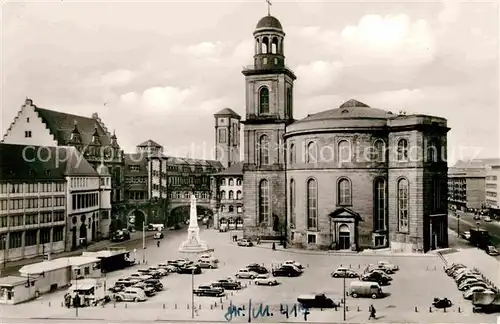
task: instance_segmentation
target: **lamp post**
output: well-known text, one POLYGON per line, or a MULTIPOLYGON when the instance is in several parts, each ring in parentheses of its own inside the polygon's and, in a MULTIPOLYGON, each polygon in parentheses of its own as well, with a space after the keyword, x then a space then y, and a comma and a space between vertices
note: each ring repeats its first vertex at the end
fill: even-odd
POLYGON ((343 321, 346 321, 346 273, 347 269, 343 269, 343 321))
POLYGON ((147 262, 146 261, 146 244, 145 233, 145 229, 146 225, 144 221, 143 222, 142 231, 142 235, 143 251, 143 263, 147 262))
MULTIPOLYGON (((78 277, 80 269, 79 267, 73 267, 73 269, 75 277, 75 287, 74 291, 76 291, 78 290, 78 277)), ((79 303, 81 302, 80 297, 78 299, 78 303, 74 303, 75 298, 73 298, 73 302, 74 304, 76 317, 78 317, 78 313, 79 303)), ((75 292, 75 294, 79 296, 78 293, 79 292, 75 292)))
POLYGON ((192 269, 191 280, 191 313, 193 319, 194 317, 194 278, 195 268, 192 269))
POLYGON ((458 214, 456 214, 457 220, 457 237, 460 237, 460 215, 458 214))

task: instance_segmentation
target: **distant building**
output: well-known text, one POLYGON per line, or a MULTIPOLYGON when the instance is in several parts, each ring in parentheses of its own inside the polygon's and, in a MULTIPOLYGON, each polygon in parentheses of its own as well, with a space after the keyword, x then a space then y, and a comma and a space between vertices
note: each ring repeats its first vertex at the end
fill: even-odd
POLYGON ((449 168, 448 173, 448 198, 449 204, 459 210, 472 211, 486 208, 486 177, 487 167, 491 165, 500 164, 500 159, 474 159, 476 160, 464 161, 458 161, 454 166, 449 168))
POLYGON ((136 153, 125 154, 125 177, 126 185, 125 196, 127 200, 127 206, 125 226, 141 228, 143 222, 150 223, 161 223, 170 226, 184 222, 189 212, 190 195, 194 192, 198 200, 198 208, 211 216, 213 203, 211 179, 212 175, 222 170, 223 166, 220 162, 216 161, 175 157, 171 157, 163 154, 163 146, 152 140, 148 140, 136 146, 136 153))
POLYGON ((123 158, 123 152, 120 148, 115 133, 111 134, 95 112, 90 118, 37 107, 28 97, 3 137, 2 143, 43 146, 73 146, 82 154, 90 165, 95 169, 103 162, 108 168, 112 176, 112 203, 115 207, 123 198, 122 178, 123 158))
MULTIPOLYGON (((106 200, 105 194, 99 195, 99 175, 74 147, 43 147, 28 145, 1 144, 0 150, 2 161, 0 168, 0 246, 3 251, 0 255, 6 261, 10 261, 33 257, 44 254, 64 252, 82 244, 77 238, 84 238, 83 243, 98 239, 98 232, 106 232, 105 228, 100 228, 98 215, 101 210, 100 203, 106 200), (97 182, 95 190, 87 191, 92 182, 97 182), (81 230, 81 225, 85 223, 85 230, 81 230)), ((107 202, 111 193, 107 192, 107 202)))
POLYGON ((356 100, 348 100, 338 107, 310 115, 299 121, 294 120, 293 88, 296 75, 285 64, 284 42, 285 32, 279 20, 269 15, 259 20, 254 32, 254 64, 244 68, 246 103, 246 117, 244 121, 244 163, 243 167, 244 229, 246 236, 272 235, 286 238, 294 246, 315 249, 357 250, 367 248, 390 248, 400 251, 425 251, 448 246, 447 221, 447 174, 446 153, 448 128, 446 119, 434 116, 397 114, 369 106, 356 100))
POLYGON ((215 121, 215 132, 216 136, 215 141, 216 145, 215 156, 216 160, 221 162, 225 168, 230 167, 231 165, 240 161, 240 116, 230 108, 225 108, 215 114, 214 113, 215 121))
POLYGON ((243 229, 243 162, 236 162, 228 168, 214 175, 216 186, 216 191, 215 195, 217 203, 214 212, 214 224, 217 229, 222 224, 228 224, 228 229, 243 229))
POLYGON ((500 164, 496 165, 491 165, 487 166, 486 171, 485 185, 486 195, 486 207, 490 210, 491 214, 496 216, 500 216, 500 164))

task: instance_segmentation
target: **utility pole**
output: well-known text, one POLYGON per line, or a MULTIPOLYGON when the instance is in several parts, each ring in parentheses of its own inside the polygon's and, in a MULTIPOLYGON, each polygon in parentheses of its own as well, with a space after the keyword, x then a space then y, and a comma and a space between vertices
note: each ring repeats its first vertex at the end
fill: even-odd
POLYGON ((343 281, 343 299, 344 303, 343 308, 343 320, 345 323, 346 319, 346 279, 346 270, 344 270, 343 281))
POLYGON ((460 215, 458 214, 456 214, 457 222, 457 237, 460 237, 460 215))
POLYGON ((145 233, 145 229, 146 225, 144 224, 147 222, 143 221, 142 232, 143 249, 143 263, 147 262, 146 261, 146 244, 145 233))

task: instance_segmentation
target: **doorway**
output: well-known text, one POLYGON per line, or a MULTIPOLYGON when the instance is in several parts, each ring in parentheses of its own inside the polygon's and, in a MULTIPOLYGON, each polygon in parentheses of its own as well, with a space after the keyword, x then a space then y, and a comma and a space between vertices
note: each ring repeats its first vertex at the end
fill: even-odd
POLYGON ((351 244, 350 241, 350 230, 348 226, 344 224, 339 227, 339 249, 341 250, 345 250, 350 249, 351 244))
POLYGON ((77 239, 76 226, 75 226, 71 229, 72 233, 72 249, 75 249, 77 246, 77 239))

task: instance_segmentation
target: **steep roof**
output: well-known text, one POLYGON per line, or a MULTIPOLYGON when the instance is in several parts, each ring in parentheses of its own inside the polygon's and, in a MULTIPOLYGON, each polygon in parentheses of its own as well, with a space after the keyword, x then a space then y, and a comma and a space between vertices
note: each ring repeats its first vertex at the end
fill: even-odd
POLYGON ((91 143, 93 135, 96 131, 99 135, 99 141, 103 146, 107 146, 111 145, 111 139, 109 135, 102 127, 100 122, 93 118, 85 117, 61 112, 38 107, 33 105, 35 110, 54 136, 59 145, 65 145, 68 143, 71 133, 75 128, 75 123, 79 133, 81 136, 82 145, 87 145, 91 143))
POLYGON ((238 119, 242 117, 241 116, 233 110, 230 108, 225 108, 214 114, 214 116, 232 116, 238 118, 238 119))
POLYGON ((162 148, 162 145, 150 139, 147 140, 136 146, 139 147, 149 147, 162 148))
POLYGON ((229 167, 216 174, 218 176, 241 175, 243 174, 243 162, 236 162, 229 167))
POLYGON ((92 167, 74 147, 44 147, 27 145, 5 144, 0 142, 0 179, 9 181, 37 181, 64 180, 66 175, 97 176, 96 172, 92 167))

